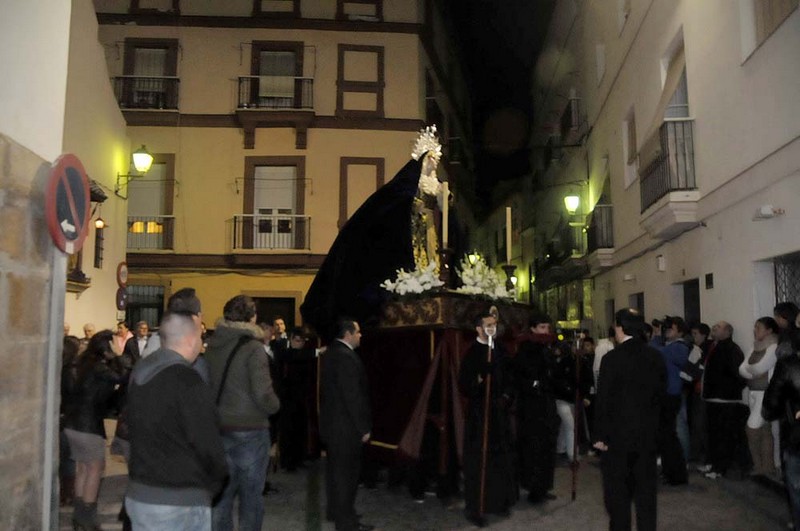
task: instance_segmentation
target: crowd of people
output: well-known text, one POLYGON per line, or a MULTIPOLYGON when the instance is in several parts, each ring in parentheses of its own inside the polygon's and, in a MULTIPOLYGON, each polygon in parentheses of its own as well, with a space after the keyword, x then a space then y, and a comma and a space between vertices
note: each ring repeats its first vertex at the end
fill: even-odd
POLYGON ((607 337, 597 342, 582 330, 573 341, 558 341, 546 316, 533 316, 529 330, 516 340, 516 356, 509 356, 499 342, 489 349, 497 321, 488 313, 475 321, 477 339, 463 360, 460 378, 461 392, 469 399, 464 454, 464 489, 467 519, 480 527, 486 524, 485 514, 509 515, 520 488, 528 492, 528 501, 537 504, 552 498, 554 467, 565 461, 575 469, 581 452, 600 456, 605 502, 611 529, 631 530, 631 503, 636 503, 637 530, 656 529, 656 494, 658 485, 686 486, 693 467, 711 481, 726 475, 784 480, 796 529, 800 529, 800 469, 800 428, 795 426, 800 415, 800 337, 797 306, 787 302, 776 305, 773 316, 760 317, 753 325, 753 347, 746 354, 734 340, 734 328, 723 320, 710 327, 702 322, 686 323, 679 315, 647 322, 635 309, 619 310, 607 337))
POLYGON ((71 336, 65 324, 62 377, 61 428, 61 502, 74 508, 72 519, 74 530, 98 530, 97 501, 104 467, 107 437, 112 437, 111 452, 125 458, 129 468, 129 484, 120 515, 124 529, 234 529, 234 506, 238 505, 238 530, 261 530, 265 493, 278 490, 266 481, 270 462, 291 472, 303 466, 304 460, 320 456, 316 404, 308 399, 316 376, 317 358, 325 349, 311 347, 308 332, 299 328, 287 332, 283 317, 257 324, 255 304, 250 297, 238 296, 227 302, 212 334, 208 334, 202 319, 201 304, 193 288, 177 291, 169 300, 158 331, 151 332, 146 321, 138 322, 131 331, 126 322, 118 322, 116 329, 96 332, 93 324, 84 325, 84 339, 71 336), (114 434, 105 432, 105 418, 117 419, 114 434))
MULTIPOLYGON (((668 485, 686 485, 693 467, 712 480, 729 474, 784 478, 796 527, 800 527, 800 438, 800 375, 798 309, 793 303, 779 303, 771 315, 754 322, 752 348, 746 355, 734 340, 734 328, 723 320, 711 326, 672 315, 646 323, 636 310, 619 310, 606 337, 596 341, 583 330, 571 341, 559 340, 547 316, 532 315, 528 330, 511 341, 499 339, 497 316, 487 312, 474 320, 476 338, 461 358, 458 386, 466 405, 462 473, 466 519, 484 527, 487 513, 509 517, 523 490, 532 505, 552 500, 556 466, 577 467, 582 455, 599 455, 611 529, 631 529, 631 503, 635 503, 638 530, 655 529, 657 483, 668 485)), ((327 518, 342 530, 369 530, 356 513, 355 501, 362 465, 362 446, 372 437, 367 375, 356 352, 362 336, 358 321, 344 318, 337 324, 335 340, 321 349, 306 329, 287 330, 283 317, 259 323, 254 300, 241 294, 228 301, 211 335, 206 333, 199 300, 191 287, 172 295, 157 332, 150 332, 147 322, 96 332, 93 324, 85 324, 83 339, 65 334, 63 352, 60 467, 62 503, 72 503, 74 529, 97 530, 97 501, 105 459, 105 417, 117 418, 111 451, 127 459, 130 481, 120 516, 126 529, 231 529, 261 530, 265 495, 278 489, 266 479, 271 467, 293 472, 326 449, 327 518)))

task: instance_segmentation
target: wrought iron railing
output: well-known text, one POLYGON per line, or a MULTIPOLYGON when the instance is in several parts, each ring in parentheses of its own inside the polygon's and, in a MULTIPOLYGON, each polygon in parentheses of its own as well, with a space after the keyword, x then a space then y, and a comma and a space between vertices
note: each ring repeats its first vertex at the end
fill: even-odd
POLYGON ((174 248, 174 226, 175 218, 171 215, 163 215, 161 216, 128 216, 127 245, 127 250, 169 250, 174 248))
POLYGON ((261 76, 240 76, 238 83, 238 107, 250 109, 313 109, 314 105, 313 98, 313 78, 263 75, 261 76))
POLYGON ((588 230, 588 252, 591 253, 602 248, 614 248, 613 227, 613 205, 602 205, 598 204, 594 208, 588 230))
POLYGON ((672 119, 663 123, 659 130, 660 146, 660 153, 641 173, 640 187, 641 199, 641 213, 646 210, 669 192, 683 190, 696 190, 696 185, 693 140, 693 120, 684 119, 678 120, 672 119))
POLYGON ((267 249, 306 250, 310 249, 310 216, 289 214, 261 215, 246 214, 233 216, 232 225, 233 230, 232 241, 233 250, 250 249, 267 249))
POLYGON ((121 108, 126 109, 145 109, 178 110, 179 87, 180 79, 176 77, 134 76, 118 76, 113 79, 115 96, 121 108))

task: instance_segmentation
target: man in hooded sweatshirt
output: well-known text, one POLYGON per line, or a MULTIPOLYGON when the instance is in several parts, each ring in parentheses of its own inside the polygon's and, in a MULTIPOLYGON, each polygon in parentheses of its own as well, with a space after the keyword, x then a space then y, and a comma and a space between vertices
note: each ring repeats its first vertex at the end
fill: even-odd
POLYGON ((214 531, 233 531, 233 499, 238 495, 238 530, 243 531, 261 531, 265 504, 262 494, 266 479, 270 445, 269 418, 279 410, 280 402, 273 387, 270 375, 268 358, 263 349, 264 330, 256 324, 256 305, 251 297, 239 295, 227 301, 223 309, 223 319, 217 322, 214 335, 210 338, 205 356, 209 364, 213 394, 219 411, 223 441, 231 479, 213 510, 214 531))
POLYGON ((137 364, 130 378, 127 407, 130 442, 129 481, 125 504, 134 527, 138 529, 178 529, 211 530, 211 499, 221 489, 227 473, 227 466, 210 389, 191 366, 201 350, 200 319, 189 313, 167 313, 161 323, 162 348, 137 364))

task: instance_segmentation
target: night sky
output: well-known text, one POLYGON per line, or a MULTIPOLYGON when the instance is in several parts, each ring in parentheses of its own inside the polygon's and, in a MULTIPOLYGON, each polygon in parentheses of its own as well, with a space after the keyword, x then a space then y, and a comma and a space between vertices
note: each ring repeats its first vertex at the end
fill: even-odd
POLYGON ((555 0, 447 0, 448 16, 455 27, 474 107, 474 119, 476 166, 478 181, 477 194, 489 193, 498 180, 513 179, 530 174, 530 154, 527 146, 532 115, 531 86, 531 73, 544 39, 555 0))

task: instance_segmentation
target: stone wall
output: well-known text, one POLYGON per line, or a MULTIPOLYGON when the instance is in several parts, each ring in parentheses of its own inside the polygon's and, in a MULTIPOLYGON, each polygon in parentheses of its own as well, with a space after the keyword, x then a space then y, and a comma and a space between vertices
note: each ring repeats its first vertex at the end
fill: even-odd
MULTIPOLYGON (((0 529, 40 529, 43 524, 43 489, 50 489, 53 481, 44 481, 46 380, 49 344, 48 337, 53 246, 44 221, 44 185, 50 166, 48 162, 4 135, 0 135, 0 346, 0 467, 0 529)), ((54 515, 58 494, 54 494, 48 510, 54 515)))

